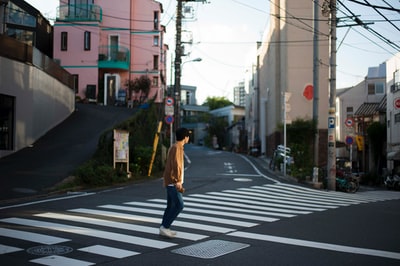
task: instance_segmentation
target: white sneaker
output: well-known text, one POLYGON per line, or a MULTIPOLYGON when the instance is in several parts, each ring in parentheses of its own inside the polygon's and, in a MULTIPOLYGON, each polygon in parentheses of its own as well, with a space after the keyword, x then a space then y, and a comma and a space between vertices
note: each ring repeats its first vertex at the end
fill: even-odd
POLYGON ((174 231, 172 231, 168 228, 166 228, 162 226, 161 225, 159 233, 162 237, 163 236, 170 238, 174 238, 176 236, 176 232, 174 231))

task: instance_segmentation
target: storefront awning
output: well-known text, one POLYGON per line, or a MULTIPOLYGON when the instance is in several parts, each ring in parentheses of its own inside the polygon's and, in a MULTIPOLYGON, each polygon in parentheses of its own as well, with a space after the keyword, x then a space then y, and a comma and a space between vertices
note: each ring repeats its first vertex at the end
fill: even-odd
POLYGON ((398 151, 394 151, 387 153, 387 160, 396 160, 396 161, 400 160, 400 150, 398 151))

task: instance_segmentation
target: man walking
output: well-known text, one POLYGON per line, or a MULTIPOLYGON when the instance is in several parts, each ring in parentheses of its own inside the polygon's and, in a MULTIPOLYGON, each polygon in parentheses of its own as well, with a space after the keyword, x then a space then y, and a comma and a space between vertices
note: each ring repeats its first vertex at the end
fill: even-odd
POLYGON ((170 231, 170 226, 183 209, 184 205, 182 194, 184 191, 183 185, 184 179, 184 145, 189 142, 189 130, 185 128, 180 128, 176 130, 176 143, 169 148, 166 164, 163 176, 163 183, 167 193, 167 206, 164 212, 159 234, 166 237, 171 238, 176 237, 176 232, 171 230, 170 231))

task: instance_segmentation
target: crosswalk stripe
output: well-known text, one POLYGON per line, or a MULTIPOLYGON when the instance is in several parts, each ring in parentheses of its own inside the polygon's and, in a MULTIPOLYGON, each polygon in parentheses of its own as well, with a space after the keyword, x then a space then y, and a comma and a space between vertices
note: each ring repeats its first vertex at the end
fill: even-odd
MULTIPOLYGON (((291 208, 294 206, 302 206, 298 208, 306 210, 312 211, 318 208, 323 208, 324 210, 327 208, 336 208, 340 206, 347 206, 350 204, 344 203, 335 203, 320 201, 316 199, 311 199, 307 197, 293 196, 282 195, 281 193, 268 192, 267 193, 253 189, 243 189, 239 190, 224 190, 223 193, 229 193, 233 197, 240 197, 258 200, 268 202, 280 203, 287 208, 291 208)), ((210 194, 216 195, 221 194, 221 192, 211 192, 210 194)))
MULTIPOLYGON (((400 195, 396 191, 380 190, 376 190, 366 191, 354 193, 345 193, 338 191, 332 191, 316 190, 311 188, 305 187, 300 187, 295 185, 282 183, 278 185, 285 190, 304 192, 317 193, 320 195, 330 195, 334 198, 338 198, 344 200, 355 201, 361 203, 371 202, 396 199, 400 199, 400 195)), ((263 186, 269 186, 268 184, 263 186)))
POLYGON ((287 190, 284 188, 276 186, 272 187, 273 186, 256 186, 249 188, 242 188, 239 190, 252 191, 262 193, 266 193, 275 192, 284 197, 288 196, 297 196, 301 198, 312 199, 317 201, 330 203, 335 204, 358 204, 366 201, 355 200, 350 199, 341 197, 340 198, 341 194, 337 194, 335 195, 329 192, 316 193, 306 192, 287 190))
MULTIPOLYGON (((284 218, 289 218, 304 214, 358 204, 379 201, 400 199, 400 193, 389 191, 369 191, 352 194, 340 192, 319 190, 283 183, 240 188, 233 190, 225 190, 218 192, 208 192, 204 194, 184 194, 185 207, 183 211, 174 222, 173 227, 182 228, 183 231, 178 231, 177 238, 193 241, 197 241, 210 237, 210 233, 214 232, 230 236, 268 241, 314 247, 318 244, 323 244, 322 248, 331 249, 323 243, 314 242, 241 232, 239 228, 256 226, 260 222, 274 222, 284 218), (194 231, 205 231, 207 234, 187 233, 184 229, 194 229, 194 231)), ((26 228, 35 227, 64 232, 68 234, 74 234, 110 240, 135 245, 161 249, 178 245, 171 242, 151 239, 151 237, 136 237, 127 231, 138 232, 151 235, 158 235, 162 216, 166 205, 166 199, 150 199, 142 202, 136 201, 121 203, 121 205, 102 205, 92 209, 83 208, 69 209, 66 213, 48 212, 31 215, 38 220, 12 217, 0 219, 0 223, 7 223, 25 226, 24 231, 0 227, 0 237, 14 238, 32 242, 50 245, 70 241, 69 239, 28 232, 26 228), (113 229, 126 230, 129 234, 115 233, 106 230, 92 229, 91 226, 107 227, 113 229), (136 223, 137 222, 157 224, 153 227, 136 223), (87 227, 73 226, 72 223, 89 225, 87 227), (106 217, 121 219, 127 222, 114 221, 106 217), (71 224, 57 223, 59 221, 67 221, 71 224), (136 221, 131 224, 127 221, 136 221)), ((77 249, 82 252, 100 255, 119 259, 142 254, 135 251, 97 244, 77 249)), ((29 260, 33 263, 52 266, 75 265, 79 266, 94 265, 92 262, 55 255, 29 260)), ((20 248, 0 244, 0 255, 24 250, 20 248)), ((339 248, 351 251, 352 247, 339 246, 339 248)), ((361 255, 364 251, 360 249, 361 255)))
MULTIPOLYGON (((216 211, 207 209, 185 208, 188 211, 202 213, 217 215, 222 216, 226 216, 230 217, 241 218, 251 220, 261 221, 268 222, 274 222, 280 219, 276 218, 252 215, 241 213, 234 212, 220 211, 216 211)), ((153 199, 148 201, 159 202, 165 202, 165 200, 157 199, 153 199)), ((213 206, 211 207, 215 209, 219 209, 221 210, 225 208, 223 207, 213 206)), ((192 206, 195 204, 186 203, 185 204, 189 206, 192 205, 192 206)), ((212 206, 205 205, 200 205, 204 207, 210 207, 212 206)))
POLYGON ((210 196, 203 198, 202 195, 198 195, 194 194, 193 197, 186 198, 186 205, 201 206, 200 204, 194 205, 190 202, 196 202, 205 203, 208 205, 202 205, 205 207, 221 210, 227 210, 239 212, 250 213, 257 213, 266 215, 270 215, 280 217, 288 217, 288 218, 296 216, 298 214, 309 214, 309 211, 289 210, 290 209, 275 208, 264 206, 258 206, 246 204, 234 202, 227 201, 223 201, 221 197, 218 198, 210 196), (215 198, 213 199, 206 199, 208 198, 215 198))
MULTIPOLYGON (((296 215, 290 214, 285 214, 287 213, 304 214, 308 214, 311 212, 299 212, 295 211, 291 212, 286 210, 279 212, 279 209, 273 209, 278 213, 272 212, 270 212, 262 211, 266 209, 270 210, 272 208, 263 208, 261 207, 257 208, 257 206, 247 206, 247 209, 242 209, 238 210, 237 208, 218 206, 214 205, 218 203, 223 204, 221 201, 215 202, 215 204, 209 205, 202 204, 190 202, 190 201, 205 202, 206 200, 199 199, 193 198, 186 198, 185 205, 188 206, 193 206, 203 208, 208 208, 229 211, 236 211, 255 214, 261 214, 269 216, 269 215, 281 217, 293 217, 296 215), (254 209, 260 209, 261 211, 255 210, 254 209), (250 210, 251 207, 253 210, 250 210)), ((128 204, 146 206, 155 206, 155 204, 148 203, 130 202, 125 203, 128 204)), ((189 211, 189 212, 193 210, 192 208, 186 208, 183 210, 189 211)), ((157 199, 154 199, 150 201, 154 201, 157 199)), ((230 225, 233 222, 229 222, 230 225)), ((181 215, 178 217, 182 217, 181 215)), ((209 221, 209 219, 205 220, 209 221)))
POLYGON ((353 193, 345 193, 338 191, 330 191, 316 190, 306 187, 300 187, 295 185, 289 184, 285 184, 281 183, 280 186, 282 186, 285 190, 286 188, 293 191, 316 191, 313 193, 320 193, 331 194, 337 197, 348 199, 352 199, 359 200, 366 202, 375 201, 379 201, 393 199, 400 199, 400 195, 394 191, 380 190, 376 190, 368 191, 353 193))
POLYGON ((110 247, 101 245, 94 245, 92 246, 86 247, 78 249, 80 251, 86 252, 88 253, 97 254, 110 257, 117 258, 119 259, 137 255, 141 254, 138 252, 130 251, 117 248, 110 247))
POLYGON ((237 198, 240 202, 243 199, 252 200, 247 202, 252 204, 256 204, 266 206, 270 206, 288 209, 300 210, 307 211, 324 211, 327 209, 333 209, 338 207, 336 206, 326 206, 326 205, 307 203, 313 201, 309 200, 302 200, 302 199, 294 201, 292 199, 279 196, 261 194, 264 197, 260 197, 260 194, 255 193, 246 192, 233 190, 225 190, 222 192, 211 192, 206 194, 222 196, 230 200, 234 200, 231 198, 237 198))
MULTIPOLYGON (((36 214, 35 216, 39 217, 57 219, 71 221, 84 223, 103 226, 140 232, 152 234, 157 235, 159 234, 159 228, 145 226, 120 222, 110 221, 102 219, 93 218, 82 216, 71 215, 63 214, 49 212, 45 213, 36 214)), ((191 240, 195 237, 197 239, 201 239, 207 237, 203 235, 195 236, 191 234, 183 234, 179 233, 176 237, 177 238, 187 239, 191 240)), ((94 214, 86 209, 83 213, 90 214, 88 213, 94 214)))
POLYGON ((127 235, 125 234, 115 233, 99 230, 84 227, 72 226, 66 224, 54 223, 28 219, 18 218, 7 218, 0 220, 7 223, 43 228, 53 230, 82 235, 89 236, 122 242, 133 244, 161 249, 177 245, 175 243, 165 242, 166 241, 153 240, 146 238, 127 235))
MULTIPOLYGON (((219 218, 215 217, 205 216, 196 215, 181 213, 178 218, 191 219, 199 221, 205 221, 218 223, 225 224, 229 224, 237 226, 246 227, 252 227, 258 225, 257 223, 254 223, 236 220, 219 218)), ((160 208, 164 209, 166 205, 162 204, 158 204, 145 202, 129 202, 125 204, 128 204, 138 206, 156 208, 160 208)), ((184 212, 185 211, 189 211, 192 209, 190 208, 185 208, 184 212)))
MULTIPOLYGON (((175 220, 177 221, 174 221, 174 226, 185 227, 195 229, 208 231, 222 233, 226 233, 231 231, 235 229, 232 228, 224 227, 208 225, 198 223, 184 222, 179 220, 175 220)), ((134 212, 142 212, 150 214, 164 215, 162 211, 158 211, 132 207, 115 205, 102 205, 101 208, 105 208, 121 210, 129 211, 134 212)), ((161 220, 159 220, 159 225, 161 222, 161 220)))
POLYGON ((330 206, 323 206, 326 208, 316 208, 318 207, 313 208, 301 206, 297 206, 301 204, 281 204, 273 203, 274 199, 266 202, 260 201, 262 199, 256 200, 258 201, 245 199, 245 197, 241 197, 234 194, 231 194, 226 191, 218 193, 215 193, 208 195, 195 194, 190 196, 220 200, 225 200, 229 202, 240 202, 242 206, 245 202, 248 208, 256 209, 269 210, 277 212, 293 213, 302 214, 307 214, 311 211, 323 211, 330 206), (296 210, 300 210, 303 212, 299 212, 294 210, 296 210))
POLYGON ((0 245, 0 255, 3 254, 11 253, 14 252, 21 251, 22 249, 15 247, 5 245, 1 244, 0 245))
MULTIPOLYGON (((57 237, 50 236, 42 234, 29 232, 27 231, 17 230, 4 228, 0 228, 0 236, 2 236, 14 238, 42 244, 51 245, 60 243, 70 241, 70 239, 68 239, 57 237)), ((0 220, 0 221, 4 221, 5 219, 0 220)))
POLYGON ((95 263, 93 263, 81 260, 74 259, 56 255, 51 255, 53 256, 49 256, 36 259, 30 260, 30 262, 49 266, 68 266, 72 265, 77 266, 86 266, 95 265, 95 263))
POLYGON ((275 191, 281 192, 286 194, 290 194, 301 195, 305 197, 314 197, 319 198, 321 197, 327 200, 332 200, 336 202, 348 202, 352 204, 363 203, 369 201, 362 197, 361 198, 359 193, 355 194, 351 193, 345 193, 338 191, 328 191, 312 189, 304 187, 297 186, 297 187, 284 184, 280 184, 278 185, 269 185, 257 186, 257 188, 270 190, 272 189, 275 191))

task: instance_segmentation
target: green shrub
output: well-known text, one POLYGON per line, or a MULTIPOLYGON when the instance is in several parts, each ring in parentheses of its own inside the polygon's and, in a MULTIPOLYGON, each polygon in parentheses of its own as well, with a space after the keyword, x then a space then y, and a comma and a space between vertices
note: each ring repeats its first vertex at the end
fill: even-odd
MULTIPOLYGON (((129 170, 135 179, 149 178, 147 177, 153 150, 153 143, 158 123, 159 105, 152 103, 148 109, 144 110, 140 110, 133 116, 129 119, 115 126, 115 129, 125 130, 129 131, 129 170)), ((88 187, 101 186, 105 186, 128 181, 128 174, 126 171, 126 165, 121 163, 116 163, 116 169, 113 168, 114 144, 113 133, 114 127, 102 133, 99 139, 97 148, 92 158, 84 163, 76 169, 74 183, 78 186, 88 187)), ((161 171, 162 166, 161 159, 161 154, 158 149, 153 165, 152 172, 156 174, 161 171)), ((164 140, 160 137, 159 144, 164 140)))

